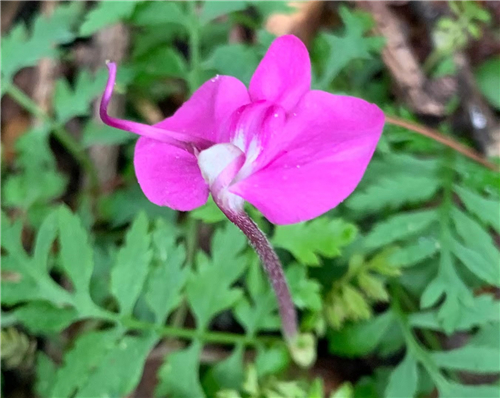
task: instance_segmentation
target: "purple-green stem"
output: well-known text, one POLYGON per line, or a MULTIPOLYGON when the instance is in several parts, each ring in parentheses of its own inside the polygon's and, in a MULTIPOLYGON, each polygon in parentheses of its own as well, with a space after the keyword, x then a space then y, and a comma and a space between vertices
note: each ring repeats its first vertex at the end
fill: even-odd
POLYGON ((293 343, 298 335, 297 316, 292 300, 289 288, 285 277, 281 263, 276 253, 265 235, 256 224, 244 211, 238 212, 219 206, 222 211, 230 221, 236 225, 247 237, 250 243, 258 255, 261 261, 270 281, 278 300, 279 311, 282 322, 282 328, 284 337, 289 343, 293 343))

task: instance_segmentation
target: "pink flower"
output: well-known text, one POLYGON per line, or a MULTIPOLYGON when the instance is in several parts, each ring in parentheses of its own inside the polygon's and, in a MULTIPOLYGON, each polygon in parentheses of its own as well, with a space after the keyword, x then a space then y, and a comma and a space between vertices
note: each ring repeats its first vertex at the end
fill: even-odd
POLYGON ((228 76, 218 76, 203 84, 174 115, 153 126, 111 118, 106 111, 115 83, 116 64, 108 63, 110 75, 101 104, 101 118, 108 125, 141 135, 135 149, 134 165, 140 186, 150 201, 158 205, 184 211, 192 210, 206 203, 210 191, 220 208, 235 212, 242 211, 244 199, 257 207, 268 220, 276 224, 288 224, 312 219, 335 207, 353 191, 361 179, 375 149, 384 125, 384 115, 378 107, 358 98, 336 95, 321 91, 310 90, 311 70, 307 49, 298 38, 290 35, 276 38, 252 77, 248 90, 238 79, 228 76))

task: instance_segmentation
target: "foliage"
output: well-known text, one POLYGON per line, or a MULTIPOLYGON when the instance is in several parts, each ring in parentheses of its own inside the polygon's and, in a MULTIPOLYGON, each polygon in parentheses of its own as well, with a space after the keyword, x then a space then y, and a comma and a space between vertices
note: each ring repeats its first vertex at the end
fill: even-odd
MULTIPOLYGON (((5 370, 35 374, 34 391, 40 397, 126 396, 135 391, 150 357, 161 358, 154 395, 174 397, 326 397, 324 383, 293 369, 313 361, 321 347, 328 347, 328 354, 377 364, 373 373, 353 384, 346 382, 329 397, 426 397, 435 387, 442 397, 498 397, 498 384, 466 385, 461 382, 460 371, 480 375, 500 372, 499 303, 491 292, 500 286, 498 242, 500 175, 394 126, 387 125, 376 154, 357 190, 338 208, 312 221, 288 226, 271 226, 252 206, 247 209, 270 238, 284 264, 294 303, 300 312, 301 344, 292 356, 279 335, 280 325, 276 300, 258 260, 241 233, 227 221, 213 202, 186 215, 150 204, 139 189, 132 170, 133 137, 97 123, 92 117, 93 103, 103 89, 106 74, 103 67, 94 74, 84 69, 56 80, 52 111, 45 116, 16 93, 12 80, 20 69, 35 65, 43 56, 72 63, 69 46, 76 38, 83 39, 121 20, 132 30, 130 58, 120 69, 117 90, 127 89, 127 112, 137 120, 137 98, 176 105, 213 74, 231 74, 247 84, 272 36, 262 28, 264 19, 274 11, 288 12, 286 3, 250 1, 193 3, 136 1, 132 2, 96 2, 87 11, 78 1, 58 5, 50 18, 37 14, 29 24, 19 23, 2 38, 2 93, 7 93, 42 120, 17 139, 15 160, 2 171, 2 364, 5 370), (97 145, 120 145, 120 185, 97 195, 84 182, 91 173, 82 158, 85 149, 97 145), (255 44, 228 43, 229 32, 236 22, 255 33, 255 44), (444 338, 460 331, 470 337, 463 346, 446 351, 436 336, 444 338), (82 127, 82 137, 76 141, 63 129, 76 120, 82 127), (61 360, 56 360, 48 346, 58 348, 61 360)), ((316 88, 373 98, 390 114, 414 118, 387 95, 389 87, 370 78, 372 71, 384 73, 380 66, 381 39, 370 35, 372 24, 369 15, 340 6, 342 29, 318 34, 312 47, 313 79, 316 88)), ((475 34, 489 18, 477 3, 451 3, 453 16, 438 25, 446 41, 475 34)), ((494 91, 496 58, 479 68, 475 74, 484 95, 495 105, 494 91)))

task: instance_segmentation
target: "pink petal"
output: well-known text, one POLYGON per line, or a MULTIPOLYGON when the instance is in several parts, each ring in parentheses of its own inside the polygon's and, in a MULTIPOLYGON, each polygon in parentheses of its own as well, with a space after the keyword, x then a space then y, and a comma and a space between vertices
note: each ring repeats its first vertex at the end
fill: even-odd
POLYGON ((384 115, 378 107, 360 99, 343 96, 338 96, 319 91, 310 91, 300 102, 287 123, 282 134, 273 140, 266 149, 274 154, 274 159, 266 166, 231 187, 230 191, 242 197, 254 205, 274 224, 289 224, 312 219, 335 207, 352 193, 362 177, 375 149, 383 129, 384 115))
POLYGON ((237 108, 250 102, 248 92, 244 84, 234 77, 226 76, 218 76, 206 82, 176 111, 174 115, 157 124, 155 126, 164 129, 177 131, 208 140, 213 142, 217 142, 218 132, 219 127, 226 121, 237 108))
POLYGON ((213 143, 202 138, 191 136, 178 131, 172 131, 136 122, 115 118, 108 115, 107 110, 112 95, 116 77, 116 64, 109 62, 107 65, 109 73, 108 80, 100 104, 100 116, 103 122, 109 126, 127 131, 146 137, 153 139, 193 152, 193 145, 199 149, 203 149, 208 147, 213 143))
POLYGON ((305 93, 309 90, 311 81, 311 69, 309 55, 306 47, 298 38, 292 35, 286 35, 278 38, 272 43, 266 54, 257 68, 250 82, 249 90, 252 101, 263 100, 267 100, 279 104, 288 111, 294 107, 305 93))
POLYGON ((137 178, 142 190, 148 199, 156 205, 169 207, 176 210, 185 211, 192 210, 206 203, 209 191, 207 185, 202 176, 195 156, 177 147, 147 138, 141 137, 137 142, 135 150, 134 163, 137 178))

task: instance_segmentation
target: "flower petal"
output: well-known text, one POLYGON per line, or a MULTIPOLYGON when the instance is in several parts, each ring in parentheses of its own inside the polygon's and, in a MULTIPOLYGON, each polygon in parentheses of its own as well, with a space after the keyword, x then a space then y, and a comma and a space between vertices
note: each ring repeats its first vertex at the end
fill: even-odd
POLYGON ((219 128, 231 115, 237 108, 250 102, 248 92, 244 84, 234 77, 228 76, 218 76, 206 82, 176 111, 174 115, 155 125, 157 127, 164 129, 182 132, 193 136, 203 138, 213 142, 217 142, 219 128))
POLYGON ((112 95, 116 77, 116 64, 108 61, 107 65, 109 73, 107 83, 100 104, 100 116, 103 122, 109 126, 127 131, 165 143, 178 147, 190 152, 194 152, 193 145, 198 149, 205 149, 213 143, 202 138, 187 135, 181 132, 169 130, 147 125, 141 123, 115 118, 108 115, 107 110, 112 95))
POLYGON ((343 96, 338 96, 319 91, 310 91, 301 101, 289 119, 283 133, 273 141, 267 149, 275 154, 273 160, 261 169, 231 187, 230 191, 242 197, 254 205, 274 224, 288 224, 308 220, 318 216, 336 206, 351 194, 361 179, 375 149, 383 129, 384 115, 378 107, 360 99, 343 96))
POLYGON ((209 193, 208 186, 202 176, 195 156, 177 147, 147 138, 141 137, 137 142, 134 157, 134 163, 136 175, 141 188, 148 199, 155 204, 169 207, 176 210, 185 211, 192 210, 206 203, 209 193))
POLYGON ((288 111, 294 107, 305 93, 310 89, 311 79, 311 68, 309 56, 307 49, 300 39, 292 35, 286 35, 278 38, 272 43, 263 59, 257 68, 250 82, 249 90, 252 101, 263 100, 267 100, 279 104, 288 111))

